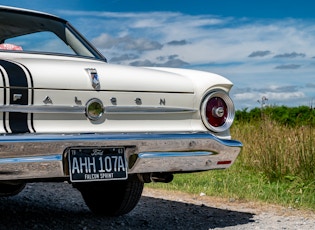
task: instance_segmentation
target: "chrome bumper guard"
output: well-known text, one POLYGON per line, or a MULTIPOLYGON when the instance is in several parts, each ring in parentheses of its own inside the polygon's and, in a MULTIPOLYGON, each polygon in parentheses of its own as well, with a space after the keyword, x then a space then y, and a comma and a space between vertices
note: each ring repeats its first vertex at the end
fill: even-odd
POLYGON ((189 172, 228 168, 235 161, 243 145, 239 142, 234 140, 225 140, 219 139, 213 135, 208 133, 130 133, 126 134, 108 133, 98 133, 96 134, 27 134, 5 135, 0 135, 0 180, 17 180, 21 179, 30 180, 41 179, 68 178, 68 167, 66 151, 69 147, 102 147, 109 146, 113 147, 124 146, 126 149, 126 157, 129 165, 128 174, 140 173, 163 172, 189 172))

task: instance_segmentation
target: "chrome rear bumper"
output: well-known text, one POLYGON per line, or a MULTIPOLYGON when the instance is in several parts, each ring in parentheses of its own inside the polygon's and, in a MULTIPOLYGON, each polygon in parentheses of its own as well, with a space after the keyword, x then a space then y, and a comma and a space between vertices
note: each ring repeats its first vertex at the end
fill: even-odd
POLYGON ((175 172, 185 172, 227 168, 235 161, 242 147, 240 142, 233 140, 222 140, 208 133, 130 133, 126 134, 108 133, 96 134, 38 134, 0 135, 0 180, 15 180, 24 179, 29 180, 63 178, 67 179, 68 175, 68 166, 66 153, 66 149, 70 147, 85 147, 124 146, 126 149, 126 155, 129 165, 128 173, 175 172))

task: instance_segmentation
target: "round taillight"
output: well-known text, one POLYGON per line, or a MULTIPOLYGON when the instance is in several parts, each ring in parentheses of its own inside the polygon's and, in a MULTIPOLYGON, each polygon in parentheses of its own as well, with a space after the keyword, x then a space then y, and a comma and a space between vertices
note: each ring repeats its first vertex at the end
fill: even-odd
POLYGON ((233 123, 235 110, 234 109, 234 105, 230 97, 223 91, 216 91, 218 92, 213 92, 207 95, 204 99, 202 104, 201 111, 202 119, 206 127, 210 130, 216 132, 222 132, 228 129, 233 123))

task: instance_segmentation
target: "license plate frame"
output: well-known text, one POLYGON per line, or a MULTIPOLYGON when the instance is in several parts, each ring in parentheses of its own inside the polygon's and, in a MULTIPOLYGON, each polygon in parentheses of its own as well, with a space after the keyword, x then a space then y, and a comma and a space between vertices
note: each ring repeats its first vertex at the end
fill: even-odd
POLYGON ((127 161, 125 155, 125 147, 72 147, 67 150, 70 181, 73 182, 85 182, 100 181, 121 180, 125 180, 128 178, 127 165, 128 167, 127 161))

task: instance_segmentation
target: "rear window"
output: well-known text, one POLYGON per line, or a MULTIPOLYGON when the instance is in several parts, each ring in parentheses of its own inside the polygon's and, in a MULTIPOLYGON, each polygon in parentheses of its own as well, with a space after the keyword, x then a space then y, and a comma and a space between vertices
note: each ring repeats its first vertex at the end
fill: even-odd
POLYGON ((4 45, 0 46, 0 50, 2 46, 3 48, 1 49, 12 50, 31 52, 37 52, 58 53, 63 54, 74 55, 75 54, 73 50, 69 47, 58 37, 54 34, 55 33, 44 31, 46 32, 41 32, 24 35, 8 39, 5 41, 4 45))

